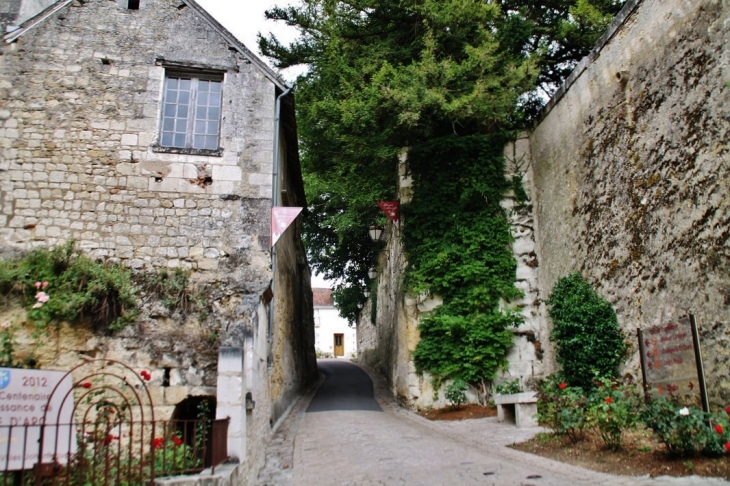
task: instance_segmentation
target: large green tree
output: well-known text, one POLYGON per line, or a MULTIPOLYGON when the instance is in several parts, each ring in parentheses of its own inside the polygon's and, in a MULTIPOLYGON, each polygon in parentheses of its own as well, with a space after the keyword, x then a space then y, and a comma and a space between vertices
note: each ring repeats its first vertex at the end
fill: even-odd
POLYGON ((409 260, 409 282, 414 288, 436 290, 449 299, 422 330, 423 349, 416 354, 420 367, 440 378, 461 376, 473 382, 490 377, 502 362, 511 337, 502 331, 516 318, 497 309, 499 300, 514 297, 514 263, 509 252, 509 228, 497 203, 507 186, 499 170, 501 146, 508 131, 521 127, 535 113, 569 70, 586 54, 623 2, 618 0, 303 0, 298 5, 270 10, 266 16, 296 26, 302 34, 293 44, 284 46, 273 37, 260 39, 260 48, 282 68, 305 63, 309 68, 296 85, 302 161, 310 215, 305 221, 305 238, 312 265, 327 277, 341 282, 334 296, 342 315, 354 321, 368 272, 380 248, 369 240, 366 227, 381 216, 375 201, 394 198, 398 156, 403 147, 430 147, 428 153, 408 162, 418 186, 404 229, 409 260), (444 186, 467 189, 464 194, 452 194, 465 218, 455 221, 444 186), (451 348, 442 361, 432 351, 451 348), (437 167, 445 172, 442 178, 427 173, 437 167), (484 170, 496 174, 484 180, 484 170), (437 200, 424 193, 426 185, 437 200), (429 153, 440 159, 429 163, 429 153), (457 272, 469 274, 464 281, 457 272))

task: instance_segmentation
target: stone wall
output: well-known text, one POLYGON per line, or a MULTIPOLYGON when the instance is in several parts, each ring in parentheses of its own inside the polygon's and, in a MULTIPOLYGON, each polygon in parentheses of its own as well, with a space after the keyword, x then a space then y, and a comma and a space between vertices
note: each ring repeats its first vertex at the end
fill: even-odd
POLYGON ((281 119, 276 119, 276 101, 284 84, 192 1, 142 0, 139 10, 126 10, 124 2, 94 0, 69 4, 33 27, 8 33, 0 59, 0 256, 9 256, 38 247, 50 247, 72 239, 92 258, 122 263, 137 271, 183 268, 191 271, 194 285, 204 289, 213 312, 205 321, 185 321, 151 303, 144 308, 138 322, 113 337, 63 331, 58 336, 67 342, 43 366, 65 367, 87 355, 115 358, 152 371, 151 387, 161 386, 164 368, 170 368, 170 387, 159 392, 157 407, 174 407, 173 394, 181 399, 190 394, 214 394, 217 380, 218 345, 242 349, 245 365, 241 378, 257 405, 238 422, 247 442, 236 452, 252 476, 263 461, 263 448, 274 426, 316 371, 313 348, 313 322, 309 271, 301 241, 300 223, 296 221, 278 242, 277 273, 273 275, 269 236, 271 203, 305 207, 297 150, 293 100, 283 99, 281 119), (157 146, 165 69, 211 70, 224 75, 220 150, 210 153, 170 150, 157 146), (275 126, 279 126, 279 195, 273 196, 275 126))
MULTIPOLYGON (((374 369, 387 378, 395 396, 402 405, 418 409, 439 408, 449 405, 444 393, 449 381, 438 389, 434 389, 431 374, 417 373, 412 354, 421 338, 418 328, 422 314, 430 312, 443 303, 438 295, 409 295, 402 284, 407 262, 403 250, 400 234, 400 224, 389 223, 384 235, 387 244, 378 261, 377 298, 370 298, 361 313, 357 323, 358 360, 374 369), (372 305, 375 305, 375 324, 371 319, 372 305)), ((514 346, 507 355, 508 367, 497 375, 495 382, 517 379, 527 388, 546 372, 543 357, 545 349, 549 349, 548 336, 540 318, 540 303, 537 277, 537 259, 534 246, 533 223, 530 201, 517 204, 514 194, 506 194, 501 204, 510 219, 515 240, 513 246, 518 265, 516 286, 524 292, 524 296, 513 302, 504 302, 505 306, 519 309, 525 321, 515 332, 514 346)), ((524 184, 529 186, 531 177, 528 139, 524 136, 505 147, 506 172, 507 178, 516 173, 522 176, 524 184)), ((399 199, 401 203, 410 202, 412 195, 412 180, 407 174, 404 151, 399 168, 399 199)), ((477 402, 477 395, 470 390, 467 394, 470 401, 477 402)))
POLYGON ((730 130, 730 95, 729 80, 730 6, 720 0, 647 0, 629 2, 611 30, 571 76, 530 138, 541 295, 547 295, 558 278, 580 270, 613 305, 633 347, 625 371, 640 379, 635 329, 660 324, 693 311, 700 327, 711 402, 725 405, 730 397, 730 380, 727 375, 728 362, 730 287, 728 238, 730 234, 728 186, 730 182, 728 137, 730 130))
POLYGON ((188 8, 163 0, 142 2, 141 10, 125 10, 114 3, 95 1, 66 8, 4 48, 0 64, 0 97, 4 102, 0 111, 3 182, 0 236, 5 245, 26 249, 74 238, 89 255, 125 261, 134 268, 168 266, 215 272, 226 259, 243 258, 248 270, 245 281, 266 282, 270 278, 263 270, 268 264, 268 200, 271 196, 275 85, 188 8), (220 156, 163 153, 156 150, 165 63, 177 63, 225 70, 220 156))

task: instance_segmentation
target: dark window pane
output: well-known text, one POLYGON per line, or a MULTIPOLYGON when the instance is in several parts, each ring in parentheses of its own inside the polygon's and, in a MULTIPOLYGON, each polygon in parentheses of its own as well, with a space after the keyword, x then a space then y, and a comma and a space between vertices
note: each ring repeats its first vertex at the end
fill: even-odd
POLYGON ((165 104, 164 115, 166 117, 174 117, 175 115, 176 109, 176 105, 170 103, 166 103, 168 104, 165 104))
POLYGON ((174 146, 177 147, 185 147, 185 135, 183 134, 176 134, 174 138, 175 141, 174 146))
POLYGON ((175 123, 175 119, 171 118, 165 118, 163 122, 163 130, 166 131, 170 131, 174 130, 175 123))
POLYGON ((173 134, 171 133, 163 133, 160 144, 161 143, 162 146, 171 146, 173 142, 173 134))
POLYGON ((176 124, 175 132, 177 133, 181 133, 185 134, 187 131, 187 120, 185 119, 177 119, 176 124))

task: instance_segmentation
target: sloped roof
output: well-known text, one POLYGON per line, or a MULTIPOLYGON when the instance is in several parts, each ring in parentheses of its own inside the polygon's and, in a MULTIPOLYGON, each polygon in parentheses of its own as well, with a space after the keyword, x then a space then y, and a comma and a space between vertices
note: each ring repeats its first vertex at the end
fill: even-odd
MULTIPOLYGON (((274 84, 281 90, 285 91, 288 87, 284 81, 278 74, 231 33, 226 29, 201 6, 195 0, 181 0, 182 4, 185 4, 203 20, 207 23, 231 46, 255 66, 274 84)), ((16 29, 10 32, 4 36, 5 41, 9 43, 13 42, 20 37, 40 24, 59 11, 71 4, 75 0, 57 0, 42 11, 26 20, 16 29)))
POLYGON ((332 290, 328 288, 312 288, 313 296, 313 305, 316 307, 331 307, 334 305, 332 297, 332 290))

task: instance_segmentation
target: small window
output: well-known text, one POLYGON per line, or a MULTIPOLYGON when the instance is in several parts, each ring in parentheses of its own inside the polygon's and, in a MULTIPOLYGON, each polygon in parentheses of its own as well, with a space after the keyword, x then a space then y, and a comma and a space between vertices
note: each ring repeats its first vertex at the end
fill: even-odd
POLYGON ((140 0, 128 0, 127 4, 127 8, 130 10, 139 10, 140 4, 140 0))
POLYGON ((168 74, 165 79, 164 96, 159 145, 163 147, 183 149, 208 150, 218 150, 220 137, 222 94, 222 76, 196 76, 185 74, 168 74))

